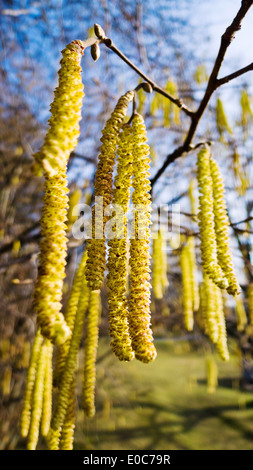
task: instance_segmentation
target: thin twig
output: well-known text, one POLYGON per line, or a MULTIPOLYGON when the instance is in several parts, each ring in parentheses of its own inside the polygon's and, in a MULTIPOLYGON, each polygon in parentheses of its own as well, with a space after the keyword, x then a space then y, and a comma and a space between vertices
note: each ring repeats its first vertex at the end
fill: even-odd
POLYGON ((191 117, 194 113, 186 106, 180 98, 176 98, 167 92, 162 88, 158 85, 149 77, 130 61, 115 45, 111 39, 106 37, 106 38, 100 40, 100 42, 104 44, 117 55, 128 65, 140 76, 147 82, 151 85, 154 91, 162 95, 167 98, 177 106, 187 115, 191 117))

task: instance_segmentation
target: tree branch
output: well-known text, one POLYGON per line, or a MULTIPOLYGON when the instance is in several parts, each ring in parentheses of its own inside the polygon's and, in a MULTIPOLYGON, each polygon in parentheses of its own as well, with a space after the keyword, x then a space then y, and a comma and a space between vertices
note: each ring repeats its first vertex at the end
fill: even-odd
POLYGON ((217 79, 216 84, 216 88, 223 85, 223 84, 227 83, 236 78, 248 72, 253 70, 253 62, 248 65, 230 74, 219 79, 217 79))
POLYGON ((149 83, 154 91, 162 95, 167 98, 173 103, 177 106, 187 115, 191 117, 194 113, 186 106, 180 98, 176 98, 174 97, 159 86, 149 77, 145 74, 126 57, 114 44, 110 38, 104 37, 106 38, 99 40, 104 44, 117 55, 128 65, 140 76, 148 83, 149 83))
POLYGON ((205 93, 196 112, 191 115, 191 123, 183 145, 167 156, 166 160, 151 181, 152 187, 170 164, 185 153, 188 153, 191 149, 191 143, 196 131, 201 118, 206 109, 206 108, 213 93, 220 85, 217 77, 224 59, 226 52, 234 37, 236 32, 241 28, 241 23, 246 14, 253 3, 253 0, 242 0, 241 6, 237 14, 231 24, 222 36, 219 50, 209 79, 205 93))

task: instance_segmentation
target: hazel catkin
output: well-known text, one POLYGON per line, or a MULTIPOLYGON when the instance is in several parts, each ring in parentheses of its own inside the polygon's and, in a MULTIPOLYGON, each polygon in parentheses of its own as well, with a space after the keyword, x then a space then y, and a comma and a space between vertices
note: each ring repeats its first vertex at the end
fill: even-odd
POLYGON ((132 145, 131 140, 132 136, 130 126, 126 124, 119 135, 119 141, 117 151, 118 156, 117 167, 117 173, 114 184, 113 193, 113 203, 117 205, 116 209, 120 207, 121 209, 120 213, 116 213, 116 224, 113 238, 108 242, 109 250, 107 265, 108 272, 107 279, 108 294, 109 316, 109 333, 112 338, 111 345, 113 351, 118 358, 123 361, 130 361, 135 356, 131 346, 131 341, 129 333, 128 318, 127 282, 128 274, 128 252, 127 229, 127 219, 126 214, 129 208, 130 190, 132 171, 132 162, 133 158, 132 153, 132 145))
POLYGON ((77 40, 67 45, 62 52, 61 66, 59 72, 59 83, 54 94, 54 99, 51 105, 51 116, 48 130, 41 148, 34 156, 35 162, 35 171, 39 173, 44 172, 45 178, 45 193, 41 221, 41 227, 42 239, 40 245, 40 253, 38 275, 34 295, 34 305, 42 335, 57 344, 63 343, 70 336, 70 331, 64 320, 61 310, 62 289, 65 270, 67 243, 66 234, 67 230, 66 219, 68 205, 66 172, 66 168, 71 151, 75 148, 79 134, 79 122, 81 118, 81 111, 83 95, 83 86, 81 78, 81 68, 80 63, 84 48, 82 41, 77 40))
POLYGON ((112 190, 113 172, 115 160, 115 156, 118 140, 118 135, 123 123, 129 103, 133 98, 135 92, 129 91, 118 100, 115 108, 105 126, 102 132, 100 152, 98 159, 98 164, 95 177, 94 193, 95 199, 95 204, 92 211, 92 238, 87 240, 87 248, 88 256, 86 268, 86 276, 90 289, 95 290, 99 290, 103 282, 106 263, 106 252, 104 228, 108 218, 104 213, 104 209, 112 202, 112 190), (96 205, 96 198, 100 200, 96 205), (99 227, 96 226, 98 223, 99 227))
POLYGON ((153 336, 151 326, 150 303, 150 254, 149 250, 150 232, 151 197, 150 195, 149 168, 150 164, 149 151, 149 147, 146 143, 146 130, 142 116, 136 114, 133 119, 132 124, 133 164, 133 180, 132 184, 133 188, 132 201, 135 209, 134 220, 134 228, 130 244, 130 285, 129 308, 129 330, 133 349, 135 353, 135 357, 139 360, 146 363, 154 360, 157 354, 153 341, 153 336))
POLYGON ((218 262, 217 253, 217 247, 213 207, 213 190, 210 166, 210 151, 207 147, 203 147, 198 154, 197 165, 197 176, 200 196, 199 197, 199 206, 198 221, 200 233, 201 251, 201 255, 203 267, 204 270, 213 281, 222 289, 227 288, 228 282, 218 262))
POLYGON ((240 287, 235 276, 231 252, 229 245, 229 221, 226 208, 224 182, 218 166, 214 159, 211 156, 210 161, 210 167, 213 189, 213 206, 215 230, 216 237, 217 255, 218 261, 228 282, 227 290, 229 294, 236 295, 240 292, 240 287))

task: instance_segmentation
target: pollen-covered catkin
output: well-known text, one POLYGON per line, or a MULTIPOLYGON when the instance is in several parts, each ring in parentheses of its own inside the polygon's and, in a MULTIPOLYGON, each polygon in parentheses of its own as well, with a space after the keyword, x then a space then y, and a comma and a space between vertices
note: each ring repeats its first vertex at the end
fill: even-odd
POLYGON ((60 62, 61 67, 58 73, 59 78, 59 82, 54 94, 54 99, 51 105, 51 117, 49 120, 49 128, 45 137, 44 142, 40 150, 34 155, 35 163, 35 172, 40 173, 43 171, 50 176, 56 175, 60 169, 65 169, 71 151, 76 147, 79 135, 79 122, 81 119, 81 110, 84 93, 81 75, 82 70, 80 64, 84 49, 82 41, 76 40, 67 45, 62 52, 62 58, 60 62))
POLYGON ((31 419, 29 432, 28 436, 27 447, 28 450, 35 450, 38 442, 40 425, 42 413, 43 403, 44 382, 46 366, 47 362, 46 360, 47 356, 47 340, 45 340, 42 345, 39 355, 38 359, 36 376, 34 385, 33 396, 33 400, 31 414, 31 419))
POLYGON ((222 290, 228 286, 228 282, 221 268, 218 263, 217 254, 217 248, 214 217, 213 208, 213 188, 210 167, 210 152, 208 148, 204 146, 198 154, 197 165, 197 175, 199 191, 199 206, 198 221, 200 233, 201 249, 201 255, 203 267, 204 270, 209 276, 222 290))
POLYGON ((52 411, 52 404, 53 382, 53 369, 52 365, 53 353, 53 347, 52 343, 48 340, 46 340, 46 358, 45 356, 46 366, 44 379, 43 402, 41 422, 41 435, 46 437, 48 433, 50 426, 51 417, 52 411))
MULTIPOLYGON (((65 319, 66 323, 71 331, 72 333, 75 320, 80 296, 82 295, 83 283, 84 271, 86 263, 87 257, 87 251, 84 251, 82 255, 81 259, 75 273, 72 285, 66 307, 65 312, 65 319)), ((68 338, 65 342, 58 347, 56 354, 54 372, 54 384, 59 385, 62 374, 65 366, 66 358, 68 354, 71 338, 68 338)))
POLYGON ((218 340, 219 336, 219 331, 216 312, 216 300, 214 290, 214 284, 207 274, 204 271, 203 275, 204 289, 205 302, 204 306, 205 306, 204 316, 206 324, 206 332, 212 342, 216 344, 218 340))
POLYGON ((62 427, 64 422, 71 397, 71 388, 75 374, 77 363, 77 358, 83 327, 85 314, 88 306, 89 292, 85 276, 83 276, 83 281, 82 288, 74 323, 68 352, 65 363, 65 366, 60 380, 58 392, 55 403, 55 407, 47 440, 49 449, 54 450, 59 449, 59 443, 62 427))
POLYGON ((238 331, 243 331, 245 328, 247 324, 247 316, 242 296, 238 296, 235 300, 235 308, 237 319, 237 327, 238 331))
POLYGON ((83 392, 83 406, 85 414, 89 417, 95 416, 95 395, 96 373, 96 360, 98 340, 98 325, 99 315, 100 295, 100 291, 90 291, 89 308, 87 316, 86 330, 86 334, 84 350, 84 369, 83 392))
POLYGON ((215 302, 216 318, 218 329, 218 338, 216 344, 216 348, 219 355, 223 361, 229 361, 229 354, 227 342, 226 324, 225 320, 223 300, 222 292, 219 287, 213 284, 213 294, 215 298, 215 302))
POLYGON ((232 131, 228 123, 223 104, 221 99, 218 96, 217 100, 216 109, 216 123, 218 131, 220 135, 221 139, 223 139, 224 130, 225 131, 227 131, 231 136, 232 132, 232 131))
POLYGON ((139 360, 146 363, 154 360, 157 354, 153 341, 153 336, 151 326, 150 301, 150 254, 149 250, 150 232, 151 203, 149 175, 150 162, 149 153, 149 147, 146 143, 146 130, 142 116, 136 114, 133 119, 132 124, 133 160, 133 180, 132 184, 133 188, 132 201, 135 209, 134 220, 134 231, 133 236, 130 241, 130 285, 129 308, 129 330, 135 357, 139 360))
POLYGON ((43 199, 44 203, 41 220, 41 231, 42 239, 40 245, 40 249, 38 275, 35 287, 34 296, 34 307, 37 314, 37 319, 42 335, 52 340, 55 344, 60 344, 66 340, 70 334, 70 331, 61 312, 62 304, 61 305, 63 281, 65 276, 65 270, 67 246, 66 228, 67 196, 66 175, 64 170, 51 177, 46 176, 45 183, 45 194, 43 199))
POLYGON ((250 283, 247 289, 248 307, 249 317, 250 321, 250 325, 253 327, 253 283, 250 283))
POLYGON ((218 261, 228 282, 227 290, 229 294, 236 295, 240 292, 240 287, 235 276, 231 252, 229 245, 229 221, 227 213, 225 198, 225 192, 223 179, 218 166, 214 159, 211 156, 210 161, 210 166, 213 189, 213 203, 214 221, 216 237, 217 255, 218 261))
POLYGON ((181 250, 180 255, 180 263, 182 278, 182 291, 183 311, 184 325, 187 331, 192 331, 194 323, 193 314, 193 295, 191 277, 191 269, 189 255, 189 246, 185 243, 181 250))
POLYGON ((112 190, 113 172, 115 160, 115 154, 117 146, 119 132, 123 124, 124 118, 126 114, 129 102, 133 99, 134 92, 129 91, 119 99, 114 110, 106 124, 102 132, 100 152, 98 159, 98 164, 95 177, 95 183, 94 190, 95 202, 92 213, 92 239, 88 239, 87 244, 88 259, 85 272, 89 287, 93 290, 99 290, 103 282, 106 262, 106 252, 104 228, 109 216, 104 215, 104 210, 112 201, 112 190), (96 204, 96 197, 99 202, 96 204))
POLYGON ((20 427, 21 437, 27 437, 30 428, 31 412, 33 404, 33 393, 36 376, 38 361, 43 341, 43 338, 41 334, 39 329, 38 329, 35 336, 31 353, 30 361, 27 374, 25 394, 23 407, 21 416, 20 427))
POLYGON ((169 284, 167 276, 167 259, 165 241, 163 237, 163 231, 160 229, 157 234, 157 238, 153 238, 152 256, 153 260, 152 269, 152 284, 154 296, 157 299, 162 299, 165 291, 169 284))
POLYGON ((131 130, 130 126, 126 124, 119 135, 119 142, 117 150, 118 157, 117 166, 117 173, 114 184, 113 193, 113 203, 117 209, 114 235, 115 237, 108 241, 109 251, 107 266, 108 271, 107 280, 108 295, 109 317, 109 332, 112 339, 111 344, 112 349, 116 356, 122 361, 129 361, 133 359, 134 355, 131 345, 131 340, 129 335, 128 320, 127 284, 128 276, 128 253, 127 230, 127 218, 126 214, 129 208, 130 191, 132 172, 132 159, 131 130))
POLYGON ((40 254, 38 274, 34 295, 34 305, 42 335, 58 344, 62 343, 70 336, 70 331, 64 320, 61 310, 62 289, 65 272, 67 241, 66 234, 67 230, 66 219, 68 203, 67 191, 66 167, 70 153, 75 148, 79 134, 79 122, 81 118, 81 111, 83 95, 83 86, 81 78, 81 68, 80 63, 84 48, 81 41, 77 40, 66 46, 62 53, 61 67, 59 71, 59 84, 55 91, 54 101, 51 105, 51 117, 49 121, 49 128, 41 149, 34 157, 36 170, 44 171, 45 179, 45 189, 44 204, 42 212, 41 225, 42 240, 40 246, 40 254))
POLYGON ((197 275, 196 255, 195 252, 195 241, 193 236, 189 236, 187 241, 188 247, 188 252, 190 268, 190 275, 192 291, 193 306, 193 310, 194 312, 198 311, 199 307, 199 289, 197 275))
POLYGON ((69 402, 64 422, 62 428, 62 430, 60 442, 60 450, 72 450, 73 448, 74 435, 75 425, 75 410, 76 400, 75 391, 76 381, 74 378, 71 388, 69 396, 69 402))

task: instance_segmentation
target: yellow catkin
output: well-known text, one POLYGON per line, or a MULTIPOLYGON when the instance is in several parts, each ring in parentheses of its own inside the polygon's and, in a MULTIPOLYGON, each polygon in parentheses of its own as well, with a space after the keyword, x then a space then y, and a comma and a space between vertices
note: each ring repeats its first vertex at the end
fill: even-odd
POLYGON ((73 192, 70 194, 69 201, 69 207, 67 217, 67 224, 69 229, 71 228, 74 223, 77 219, 77 215, 73 215, 73 211, 78 203, 79 203, 82 196, 82 192, 80 188, 75 188, 73 192))
POLYGON ((49 450, 55 450, 59 449, 59 445, 62 427, 64 422, 71 397, 71 389, 77 365, 77 357, 82 334, 85 314, 87 310, 89 297, 89 290, 85 276, 83 276, 83 283, 81 293, 79 300, 69 348, 65 363, 65 365, 58 388, 58 393, 56 397, 55 405, 49 433, 47 437, 49 450))
POLYGON ((205 83, 208 79, 208 75, 206 67, 204 64, 199 64, 201 65, 198 65, 194 74, 194 79, 199 85, 205 83))
POLYGON ((71 388, 69 398, 69 402, 68 407, 66 413, 65 419, 63 424, 61 437, 60 442, 60 450, 73 450, 74 433, 75 427, 75 408, 76 404, 75 389, 75 380, 74 378, 71 388))
POLYGON ((63 343, 71 333, 65 322, 61 310, 61 303, 63 283, 65 272, 67 240, 66 233, 67 229, 66 220, 66 215, 68 203, 67 191, 66 168, 70 153, 76 146, 79 134, 79 122, 81 118, 81 111, 83 95, 83 86, 81 78, 81 68, 80 63, 84 48, 81 41, 77 40, 68 45, 62 52, 61 67, 59 71, 59 83, 54 94, 54 100, 51 106, 51 117, 49 121, 49 128, 40 151, 35 154, 35 171, 44 171, 45 177, 45 188, 44 205, 41 218, 42 238, 40 246, 40 255, 38 275, 34 296, 34 306, 38 316, 38 323, 43 335, 57 344, 63 343))
POLYGON ((193 217, 193 221, 197 221, 198 205, 196 194, 197 183, 195 178, 192 178, 190 182, 188 191, 190 202, 191 208, 191 212, 193 217))
POLYGON ((102 203, 93 205, 93 228, 92 239, 87 239, 87 248, 88 256, 86 270, 86 276, 89 287, 93 290, 99 290, 103 282, 106 262, 106 252, 104 228, 108 218, 104 213, 104 209, 112 202, 112 190, 113 172, 115 160, 115 154, 117 146, 119 132, 123 124, 129 103, 133 98, 135 92, 129 91, 119 99, 114 110, 106 124, 102 132, 100 152, 98 159, 98 164, 95 177, 94 196, 102 199, 102 203), (95 214, 97 223, 95 222, 95 214))
MULTIPOLYGON (((163 123, 164 121, 164 126, 170 127, 171 121, 176 125, 180 125, 180 108, 174 104, 168 99, 164 97, 163 102, 163 110, 164 118, 163 123)), ((176 83, 170 80, 168 80, 165 86, 165 90, 170 94, 174 96, 177 96, 177 92, 178 92, 176 83)))
POLYGON ((251 109, 251 104, 249 95, 246 89, 243 89, 241 92, 240 105, 241 103, 241 122, 242 126, 246 126, 250 121, 253 117, 253 113, 251 109))
POLYGON ((60 344, 66 340, 70 334, 70 331, 61 312, 62 304, 61 305, 63 283, 65 275, 65 270, 67 246, 66 226, 65 222, 66 218, 67 196, 66 175, 64 170, 51 177, 46 176, 45 183, 45 194, 43 199, 44 203, 41 220, 41 231, 42 239, 40 245, 40 249, 38 275, 35 287, 34 296, 34 307, 37 314, 38 325, 40 326, 42 335, 50 339, 57 344, 60 344))
POLYGON ((51 417, 52 411, 52 407, 53 379, 53 370, 52 365, 53 351, 53 347, 52 343, 48 340, 46 340, 46 358, 45 356, 46 366, 44 380, 43 403, 41 422, 41 436, 47 436, 50 426, 51 417))
POLYGON ((250 283, 247 289, 248 307, 249 317, 250 321, 250 325, 253 327, 253 283, 250 283))
POLYGON ((198 154, 197 165, 197 175, 199 191, 199 209, 198 218, 201 246, 200 244, 202 262, 204 270, 209 276, 222 290, 228 286, 228 282, 221 268, 218 263, 217 252, 217 248, 213 207, 213 188, 210 167, 210 151, 207 147, 203 147, 198 154))
POLYGON ((152 253, 153 257, 152 272, 152 282, 154 297, 157 299, 162 299, 165 291, 169 284, 167 276, 167 263, 166 246, 162 230, 158 230, 157 237, 153 239, 153 246, 152 253))
POLYGON ((42 345, 39 355, 38 359, 36 376, 34 386, 32 402, 31 419, 30 426, 27 443, 27 450, 35 450, 38 442, 39 436, 40 425, 42 413, 43 404, 44 384, 46 367, 47 363, 47 342, 45 341, 42 345))
POLYGON ((227 290, 229 294, 236 295, 240 292, 240 287, 235 276, 231 252, 229 245, 229 221, 227 213, 225 198, 225 192, 223 179, 219 167, 215 161, 211 156, 210 161, 210 165, 213 188, 213 206, 215 230, 216 235, 217 255, 218 261, 228 282, 227 290))
POLYGON ((216 123, 218 131, 220 135, 221 139, 223 139, 223 135, 226 130, 231 136, 232 132, 232 131, 228 123, 226 115, 224 109, 223 104, 220 98, 218 96, 216 106, 216 123))
POLYGON ((82 70, 80 64, 84 49, 81 41, 76 40, 66 46, 62 53, 62 58, 60 62, 61 67, 58 73, 59 79, 58 85, 54 93, 54 99, 51 105, 51 117, 49 120, 49 128, 45 137, 44 142, 40 150, 34 155, 35 163, 35 171, 39 172, 41 168, 50 176, 55 175, 59 169, 65 169, 70 153, 77 145, 79 134, 79 122, 81 119, 81 112, 83 97, 84 96, 81 75, 82 70))
POLYGON ((180 255, 180 263, 182 278, 182 291, 183 311, 184 325, 187 331, 192 331, 194 323, 193 314, 193 295, 191 277, 191 269, 189 255, 189 247, 186 243, 182 248, 180 255))
POLYGON ((204 284, 203 294, 205 297, 204 312, 204 316, 206 324, 206 332, 212 342, 215 344, 217 343, 219 336, 219 331, 216 312, 216 301, 214 291, 214 284, 208 276, 204 272, 203 276, 204 284))
POLYGON ((238 331, 243 331, 245 328, 247 324, 247 316, 242 296, 240 296, 235 299, 236 304, 235 305, 235 309, 237 317, 237 327, 238 331))
POLYGON ((107 280, 108 294, 109 316, 109 332, 112 339, 111 344, 112 350, 119 359, 123 361, 130 361, 134 356, 131 344, 128 327, 127 283, 128 281, 128 256, 127 233, 127 212, 129 208, 131 178, 132 174, 132 165, 131 130, 130 126, 125 124, 119 136, 119 142, 117 152, 118 156, 117 169, 117 174, 115 178, 113 193, 113 204, 120 206, 123 213, 116 216, 115 238, 108 241, 109 251, 107 266, 108 271, 107 280))
POLYGON ((189 236, 187 244, 188 244, 188 252, 190 268, 190 276, 192 292, 193 306, 193 310, 194 312, 198 311, 199 307, 199 289, 197 277, 197 268, 195 250, 195 241, 193 236, 189 236))
POLYGON ((224 361, 229 361, 229 354, 227 342, 226 324, 225 320, 224 309, 223 298, 222 291, 213 283, 213 294, 215 298, 215 304, 216 318, 218 329, 218 338, 216 344, 216 349, 219 354, 220 358, 224 361))
MULTIPOLYGON (((87 257, 87 253, 88 252, 84 251, 81 258, 77 269, 75 273, 71 289, 67 303, 65 311, 65 319, 66 323, 72 332, 73 328, 77 311, 80 295, 82 294, 83 284, 84 271, 86 263, 87 257)), ((65 342, 58 347, 56 354, 54 372, 54 384, 58 385, 65 366, 66 357, 67 357, 71 340, 69 337, 65 342)))
POLYGON ((218 383, 218 368, 215 360, 213 356, 213 355, 210 354, 206 356, 207 379, 207 389, 208 393, 215 393, 218 383))
POLYGON ((2 395, 5 399, 6 398, 10 395, 11 387, 12 369, 10 366, 6 366, 4 370, 3 377, 1 383, 1 389, 2 395))
POLYGON ((39 329, 38 329, 35 336, 31 353, 29 366, 27 374, 26 382, 26 386, 24 400, 20 423, 20 432, 22 437, 27 437, 29 431, 30 425, 31 414, 32 406, 32 400, 35 380, 39 356, 43 340, 39 329))
POLYGON ((95 395, 96 373, 96 359, 98 340, 98 325, 99 313, 100 291, 91 291, 90 296, 89 304, 89 308, 87 316, 86 333, 85 343, 84 350, 84 370, 83 393, 83 406, 85 414, 89 417, 95 416, 95 395))
POLYGON ((132 347, 135 353, 135 357, 142 362, 149 362, 154 360, 157 354, 153 341, 153 336, 151 326, 150 301, 150 254, 149 250, 151 201, 149 175, 150 160, 149 155, 149 147, 146 143, 146 130, 143 119, 140 115, 136 114, 133 119, 132 126, 133 158, 133 188, 132 201, 135 209, 134 230, 133 236, 130 242, 130 280, 129 313, 129 329, 132 343, 132 347), (141 214, 136 211, 141 209, 141 214))

